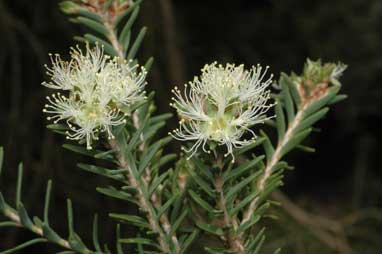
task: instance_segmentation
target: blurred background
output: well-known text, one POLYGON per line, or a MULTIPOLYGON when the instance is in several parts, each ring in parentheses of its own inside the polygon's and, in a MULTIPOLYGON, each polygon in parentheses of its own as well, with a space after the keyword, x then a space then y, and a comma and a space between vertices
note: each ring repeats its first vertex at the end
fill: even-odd
MULTIPOLYGON (((140 60, 154 55, 156 60, 149 77, 149 88, 157 92, 158 112, 167 112, 171 88, 175 85, 181 85, 200 73, 200 67, 213 61, 243 63, 248 66, 259 63, 270 66, 277 78, 280 72, 300 72, 307 57, 314 59, 321 58, 325 61, 341 61, 349 65, 342 80, 344 93, 348 94, 349 98, 337 105, 319 125, 324 131, 313 135, 307 142, 318 150, 312 154, 296 152, 288 158, 297 169, 287 173, 284 187, 272 197, 283 202, 283 208, 275 208, 270 212, 278 217, 278 221, 265 220, 269 230, 267 244, 264 253, 276 246, 283 246, 284 253, 309 254, 344 253, 379 254, 382 249, 382 172, 380 159, 382 154, 382 0, 291 0, 287 1, 267 0, 146 0, 142 7, 138 26, 147 25, 149 30, 141 51, 140 60)), ((76 167, 76 163, 85 159, 61 148, 63 138, 46 129, 46 122, 41 111, 48 91, 39 84, 45 79, 43 65, 48 62, 48 52, 67 54, 70 46, 74 45, 73 36, 82 34, 84 30, 68 21, 66 16, 59 12, 56 0, 0 0, 0 143, 5 149, 5 169, 0 185, 7 197, 13 197, 18 162, 23 160, 25 170, 24 201, 31 214, 40 214, 43 206, 43 197, 47 179, 54 178, 54 200, 51 212, 53 228, 60 232, 66 232, 65 198, 70 197, 74 204, 77 229, 82 235, 90 229, 93 211, 101 211, 100 216, 105 219, 101 231, 105 242, 113 238, 114 228, 106 219, 108 212, 128 209, 115 201, 103 197, 95 192, 95 187, 109 184, 105 179, 80 171, 76 167)), ((29 238, 29 232, 0 229, 0 249, 8 248, 29 238)), ((43 245, 28 249, 24 253, 55 253, 56 247, 43 245)), ((177 124, 175 117, 166 128, 165 133, 177 124)))

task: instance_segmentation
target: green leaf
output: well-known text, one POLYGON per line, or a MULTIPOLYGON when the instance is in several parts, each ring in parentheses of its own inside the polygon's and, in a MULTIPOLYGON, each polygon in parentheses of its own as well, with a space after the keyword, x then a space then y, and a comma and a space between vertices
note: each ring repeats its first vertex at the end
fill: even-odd
POLYGON ((82 163, 78 163, 77 165, 80 169, 93 173, 107 177, 118 181, 122 181, 123 182, 125 178, 121 175, 114 175, 111 170, 97 166, 93 165, 90 165, 82 163))
POLYGON ((252 216, 248 221, 243 224, 241 224, 238 228, 236 232, 236 234, 241 234, 241 233, 246 231, 248 229, 252 228, 252 226, 258 222, 260 220, 261 216, 260 216, 256 214, 257 215, 252 215, 252 216))
POLYGON ((234 180, 238 177, 242 176, 244 174, 249 170, 253 169, 257 164, 265 158, 264 154, 254 159, 249 161, 242 164, 238 167, 230 171, 227 171, 223 173, 223 178, 224 182, 231 181, 229 180, 234 180))
POLYGON ((305 129, 311 126, 326 115, 330 108, 326 107, 312 114, 301 122, 295 129, 294 132, 296 133, 305 129))
POLYGON ((298 145, 311 133, 312 129, 310 128, 307 129, 296 134, 291 138, 281 150, 280 154, 280 158, 287 154, 290 151, 295 147, 298 145))
POLYGON ((152 145, 146 152, 142 154, 143 159, 140 161, 139 166, 139 172, 142 172, 148 165, 155 155, 159 150, 160 149, 167 144, 173 139, 172 138, 171 136, 161 139, 152 145))
POLYGON ((118 26, 119 23, 128 15, 133 11, 141 4, 142 0, 138 0, 136 1, 130 5, 129 4, 129 8, 126 9, 122 14, 117 17, 114 24, 115 24, 115 27, 118 26))
POLYGON ((171 227, 170 236, 173 236, 183 221, 187 215, 188 213, 188 209, 183 209, 182 213, 180 215, 175 221, 175 222, 172 223, 171 227))
POLYGON ((109 55, 114 56, 118 56, 118 54, 117 52, 111 44, 100 38, 91 34, 85 34, 84 37, 87 40, 92 43, 102 45, 104 48, 105 52, 109 55))
POLYGON ((48 225, 49 225, 49 213, 50 199, 52 186, 52 182, 53 181, 49 180, 47 186, 45 197, 44 210, 44 223, 48 225))
POLYGON ((158 209, 158 213, 157 215, 159 219, 171 206, 174 202, 179 196, 179 194, 174 194, 165 204, 158 209))
POLYGON ((19 205, 18 206, 17 210, 19 215, 21 224, 27 228, 31 230, 32 230, 34 226, 32 221, 29 216, 23 204, 21 202, 17 204, 19 205))
POLYGON ((55 243, 59 243, 63 241, 64 241, 54 230, 49 227, 49 225, 43 223, 41 226, 41 229, 42 227, 44 237, 45 237, 49 240, 55 243))
POLYGON ((231 203, 239 192, 241 192, 244 187, 245 187, 257 178, 259 177, 259 175, 264 171, 260 170, 259 171, 253 174, 248 177, 244 178, 244 180, 233 186, 232 187, 230 186, 226 195, 225 196, 227 203, 231 203))
POLYGON ((195 183, 200 186, 201 189, 205 192, 211 197, 214 198, 215 196, 214 190, 213 190, 209 184, 196 174, 194 170, 187 167, 188 168, 186 168, 188 172, 191 176, 195 183))
POLYGON ((273 155, 275 149, 274 148, 269 138, 263 130, 260 130, 261 135, 265 138, 264 142, 262 143, 266 154, 267 161, 269 162, 271 159, 273 155))
POLYGON ((259 137, 255 140, 256 141, 248 145, 241 148, 235 149, 234 151, 234 155, 237 156, 242 154, 256 147, 261 144, 265 141, 265 138, 263 137, 259 137))
POLYGON ((153 246, 159 249, 160 247, 153 241, 149 239, 143 238, 130 238, 126 239, 120 239, 119 241, 120 243, 135 244, 139 244, 153 246))
POLYGON ((22 185, 23 173, 23 164, 21 163, 19 163, 18 170, 17 182, 16 195, 16 206, 18 206, 21 202, 22 185))
POLYGON ((3 227, 17 227, 21 226, 17 223, 12 221, 9 221, 5 222, 0 222, 0 228, 3 227))
POLYGON ((127 58, 128 59, 134 59, 136 55, 136 54, 140 47, 143 39, 147 31, 147 28, 145 27, 143 27, 140 31, 137 37, 128 53, 127 58))
POLYGON ((303 116, 306 117, 315 112, 330 102, 336 95, 339 92, 340 88, 339 86, 335 86, 328 89, 327 93, 318 100, 314 102, 307 106, 303 113, 303 116))
POLYGON ((238 203, 234 208, 229 210, 229 215, 232 217, 239 212, 254 199, 259 195, 259 190, 255 190, 257 191, 254 191, 243 199, 243 200, 238 203))
POLYGON ((295 111, 293 101, 290 92, 289 87, 284 79, 287 78, 282 76, 280 81, 282 88, 282 93, 281 93, 284 104, 286 110, 288 121, 288 122, 292 122, 295 116, 295 111))
POLYGON ((210 167, 206 165, 200 160, 195 156, 191 158, 191 160, 195 165, 198 170, 198 172, 202 177, 207 179, 212 182, 214 181, 214 177, 211 172, 210 167))
POLYGON ((182 248, 180 254, 185 254, 188 249, 193 243, 198 236, 200 231, 198 228, 194 228, 191 234, 187 237, 182 245, 181 244, 182 248))
POLYGON ((136 200, 128 193, 118 190, 111 186, 110 186, 106 188, 98 187, 96 188, 97 192, 98 192, 107 196, 114 198, 131 202, 136 203, 136 200))
POLYGON ((76 13, 87 18, 92 19, 95 21, 102 22, 102 17, 95 13, 89 11, 85 8, 78 8, 77 12, 79 13, 76 13))
POLYGON ((277 101, 275 107, 276 119, 276 123, 278 136, 278 140, 282 140, 283 137, 285 133, 286 128, 285 121, 284 113, 282 109, 281 102, 279 101, 277 101))
POLYGON ((0 175, 1 177, 3 165, 4 155, 4 151, 3 147, 0 147, 0 175))
POLYGON ((47 242, 47 240, 43 238, 38 238, 31 240, 17 246, 8 250, 0 252, 0 254, 8 254, 13 253, 29 246, 39 243, 43 243, 47 242))
POLYGON ((340 94, 342 95, 336 95, 331 101, 330 100, 328 104, 331 105, 339 102, 344 100, 348 98, 348 96, 344 94, 340 94))
POLYGON ((102 252, 99 241, 98 232, 98 215, 96 214, 94 215, 93 224, 92 239, 94 247, 98 252, 102 252))
POLYGON ((215 226, 216 225, 202 223, 197 221, 196 224, 199 228, 207 232, 215 235, 222 236, 224 235, 224 233, 221 227, 215 226))
POLYGON ((110 213, 109 216, 114 219, 116 219, 123 222, 127 222, 127 223, 138 227, 145 228, 150 228, 149 223, 148 225, 147 221, 142 218, 141 217, 132 215, 124 214, 110 213))
POLYGON ((165 121, 171 118, 174 115, 171 113, 167 113, 163 114, 156 116, 150 118, 148 122, 150 126, 151 125, 155 124, 159 122, 165 121))
POLYGON ((149 193, 149 197, 151 197, 153 193, 157 190, 158 186, 166 179, 171 171, 166 171, 168 172, 163 173, 158 177, 153 180, 150 186, 149 193))
POLYGON ((140 9, 138 5, 134 10, 133 12, 124 26, 119 37, 120 44, 121 43, 124 47, 124 51, 126 52, 128 47, 130 31, 132 26, 134 23, 138 15, 140 9))
POLYGON ((282 75, 284 79, 283 79, 286 84, 287 86, 288 84, 289 90, 290 92, 297 108, 298 108, 301 102, 301 99, 298 91, 297 88, 296 84, 291 80, 289 76, 284 73, 280 74, 282 75))
POLYGON ((202 199, 199 195, 192 190, 188 190, 188 192, 190 196, 196 203, 200 205, 201 209, 202 208, 209 213, 214 212, 219 212, 207 202, 202 199))
POLYGON ((80 24, 82 24, 95 31, 103 35, 107 38, 109 36, 109 32, 105 26, 99 22, 93 20, 88 18, 83 17, 79 17, 75 20, 80 24))

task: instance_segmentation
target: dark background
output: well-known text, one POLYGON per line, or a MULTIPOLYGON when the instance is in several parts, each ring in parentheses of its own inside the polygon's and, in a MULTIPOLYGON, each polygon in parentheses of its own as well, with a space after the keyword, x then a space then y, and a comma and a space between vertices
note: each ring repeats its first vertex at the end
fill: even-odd
MULTIPOLYGON (((324 131, 314 134, 307 142, 318 149, 315 154, 295 153, 288 157, 297 169, 292 172, 287 172, 286 185, 282 190, 299 206, 311 214, 339 222, 343 227, 340 238, 345 238, 355 253, 382 253, 382 173, 381 166, 382 134, 380 130, 382 119, 382 0, 324 0, 318 1, 278 0, 203 0, 145 0, 138 24, 148 26, 149 31, 141 51, 141 60, 154 55, 156 60, 149 77, 149 88, 157 92, 158 112, 167 112, 171 88, 192 79, 204 64, 214 61, 269 65, 276 76, 282 71, 289 73, 293 70, 299 73, 307 57, 314 59, 321 58, 325 61, 341 61, 349 65, 342 79, 344 93, 350 95, 347 100, 337 105, 319 125, 324 131)), ((18 162, 23 160, 25 171, 24 200, 31 214, 41 214, 45 187, 47 179, 54 179, 54 199, 51 215, 52 225, 65 234, 65 200, 68 196, 73 200, 78 231, 82 234, 90 229, 93 211, 101 211, 103 240, 113 239, 113 228, 107 220, 107 212, 127 209, 116 202, 102 197, 95 192, 95 187, 107 184, 104 179, 82 172, 76 168, 76 162, 85 160, 61 148, 64 139, 45 128, 46 122, 41 111, 48 91, 39 84, 45 79, 43 65, 48 62, 48 52, 67 54, 69 47, 75 44, 71 37, 84 33, 83 29, 68 22, 67 17, 59 12, 56 0, 0 0, 0 143, 5 149, 5 172, 0 180, 1 188, 7 197, 14 195, 15 177, 18 162)), ((285 253, 341 253, 330 248, 315 237, 311 227, 295 222, 280 209, 273 211, 281 217, 277 223, 270 222, 273 234, 268 233, 269 246, 285 245, 285 253)), ((0 250, 22 242, 30 236, 28 232, 0 229, 0 250)), ((24 253, 53 253, 54 247, 39 246, 24 253)), ((167 127, 166 132, 177 124, 174 118, 167 127)))

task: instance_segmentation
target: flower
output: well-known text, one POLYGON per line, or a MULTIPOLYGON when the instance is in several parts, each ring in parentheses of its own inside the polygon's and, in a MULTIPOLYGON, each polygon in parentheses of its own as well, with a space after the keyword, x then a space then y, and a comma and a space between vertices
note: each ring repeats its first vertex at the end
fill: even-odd
POLYGON ((170 105, 176 109, 181 119, 179 128, 174 130, 171 134, 174 138, 184 141, 197 141, 187 151, 191 157, 195 154, 201 145, 204 152, 210 152, 206 147, 207 141, 212 141, 220 145, 225 145, 227 149, 225 156, 231 154, 233 158, 233 148, 243 147, 253 142, 257 135, 249 128, 257 123, 262 123, 269 118, 265 114, 272 105, 267 103, 271 93, 266 89, 272 82, 272 74, 269 78, 265 79, 268 67, 264 71, 260 64, 250 70, 245 70, 243 65, 236 66, 232 64, 227 64, 226 66, 218 65, 216 62, 203 67, 201 77, 195 77, 193 81, 186 84, 183 94, 176 86, 173 90, 174 96, 173 101, 170 105), (246 132, 253 136, 249 139, 241 139, 246 132))
POLYGON ((70 61, 65 61, 57 54, 51 56, 52 67, 47 67, 47 74, 51 77, 49 82, 43 82, 42 84, 49 88, 61 91, 68 94, 64 95, 59 92, 47 97, 48 102, 42 111, 51 115, 46 119, 53 120, 55 124, 64 120, 68 126, 67 138, 74 140, 85 140, 89 150, 93 147, 91 145, 93 140, 97 140, 100 133, 106 133, 109 139, 114 138, 111 128, 126 123, 125 116, 128 114, 130 106, 145 99, 145 94, 144 90, 146 73, 145 69, 117 57, 112 59, 108 56, 103 54, 103 48, 97 45, 91 49, 87 43, 85 54, 78 48, 72 48, 70 54, 71 58, 70 61))

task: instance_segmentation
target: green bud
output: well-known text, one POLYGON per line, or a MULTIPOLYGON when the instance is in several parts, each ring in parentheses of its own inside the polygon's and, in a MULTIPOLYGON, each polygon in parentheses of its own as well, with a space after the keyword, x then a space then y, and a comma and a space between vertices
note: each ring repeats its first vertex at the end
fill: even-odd
POLYGON ((81 7, 77 4, 71 1, 64 1, 60 3, 59 2, 59 6, 62 12, 64 12, 66 14, 76 14, 80 8, 81 7))

